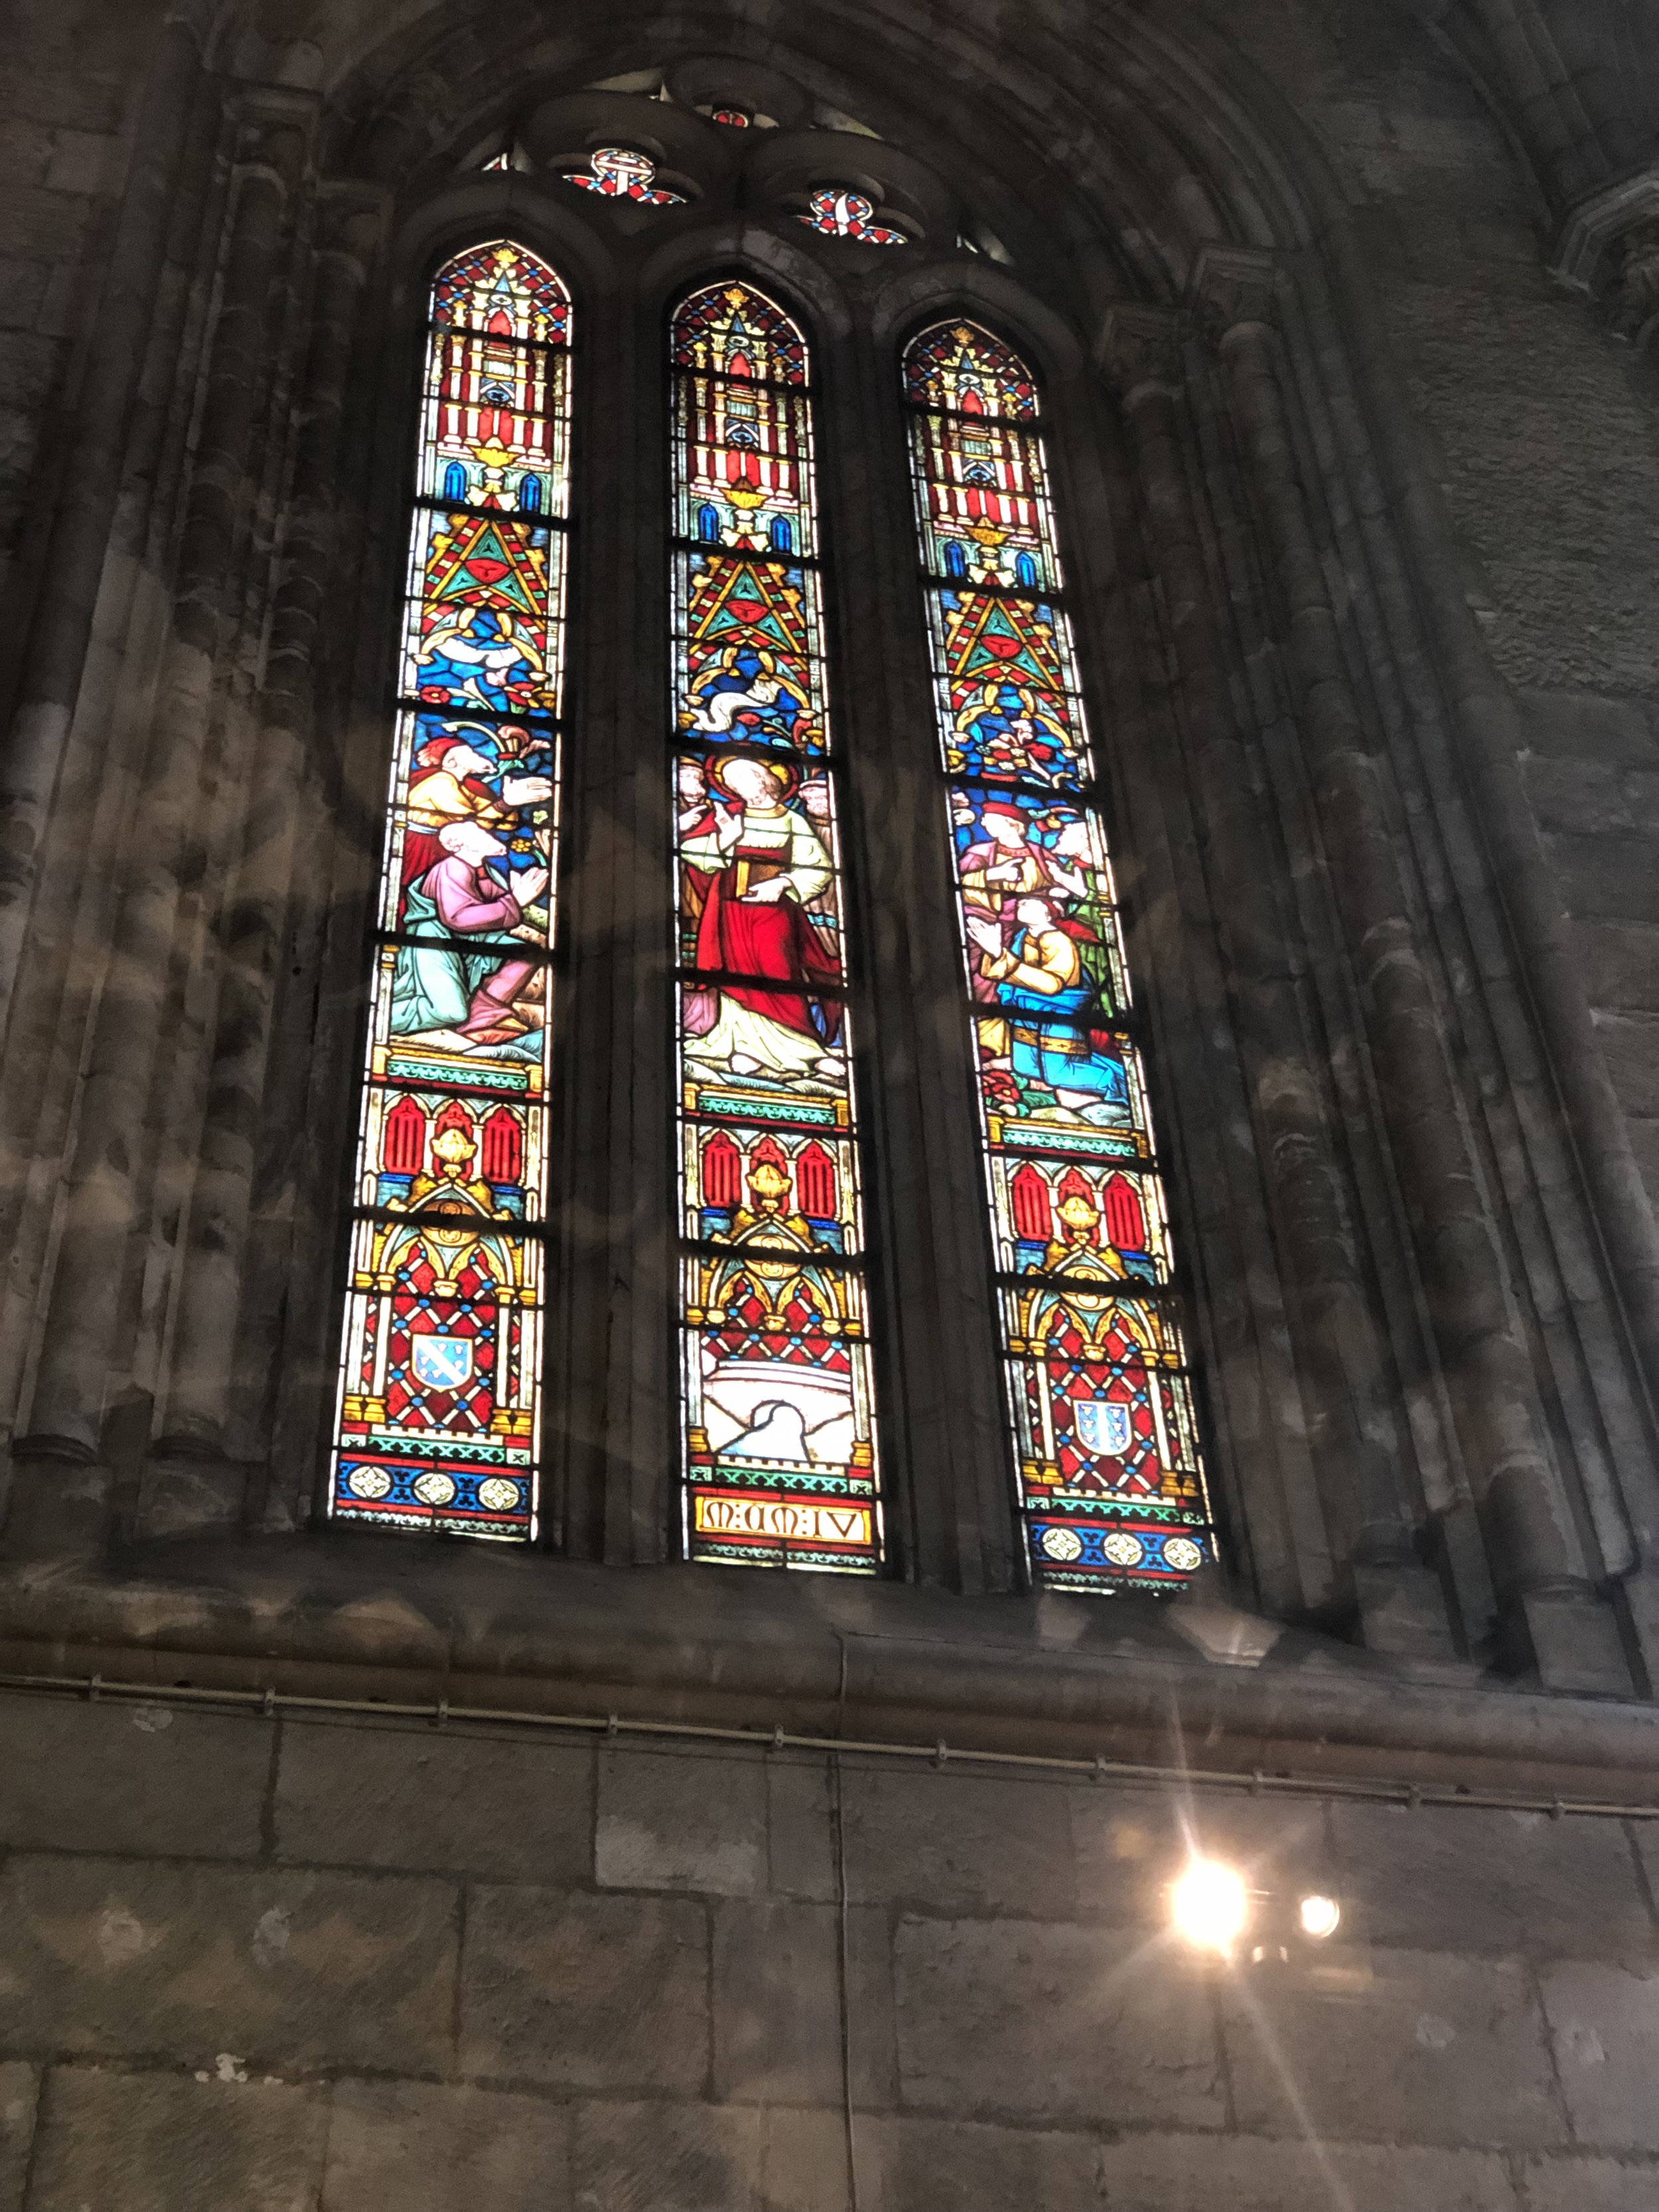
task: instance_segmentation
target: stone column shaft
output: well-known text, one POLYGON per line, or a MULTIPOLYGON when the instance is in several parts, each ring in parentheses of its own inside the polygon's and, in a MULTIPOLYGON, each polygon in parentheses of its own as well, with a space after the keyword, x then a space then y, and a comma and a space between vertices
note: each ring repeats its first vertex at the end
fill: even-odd
POLYGON ((273 610, 240 869, 226 926, 215 1042, 174 1335, 166 1413, 167 1442, 211 1449, 221 1443, 228 1407, 276 981, 289 903, 320 637, 337 555, 331 524, 343 407, 359 301, 378 223, 360 210, 345 237, 319 251, 311 304, 311 341, 298 402, 301 418, 289 498, 287 557, 273 610))
POLYGON ((1314 1066, 1266 853, 1271 830, 1263 817, 1233 702, 1226 646, 1213 613, 1213 592, 1190 495, 1176 395, 1179 365, 1168 327, 1151 334, 1153 349, 1173 356, 1157 374, 1142 374, 1135 319, 1118 310, 1108 335, 1139 480, 1145 535, 1163 591, 1205 836, 1204 861, 1223 938, 1273 1212, 1285 1237, 1292 1296, 1301 1316, 1313 1408, 1351 1492, 1335 1540, 1350 1561, 1402 1562, 1414 1558, 1414 1514, 1396 1473, 1398 1430, 1389 1375, 1314 1066))
POLYGON ((1336 619, 1308 515, 1280 381, 1275 337, 1263 320, 1236 320, 1220 339, 1231 406, 1271 552, 1285 615, 1286 657, 1338 901, 1371 1032, 1373 1061, 1466 1456, 1489 1529, 1498 1581, 1510 1596, 1582 1586, 1584 1574, 1571 1514, 1540 1431, 1534 1376, 1509 1309, 1498 1254, 1446 1059, 1440 1017, 1419 945, 1400 870, 1386 787, 1350 685, 1336 619))
POLYGON ((74 1455, 94 1457, 144 1152, 145 1128, 179 908, 192 862, 203 751, 221 640, 222 598, 237 534, 249 446, 267 368, 265 329, 270 294, 279 276, 292 166, 298 149, 292 125, 272 131, 254 123, 258 152, 288 157, 279 167, 266 159, 243 166, 238 181, 224 279, 176 574, 173 623, 158 687, 152 749, 128 847, 130 857, 83 1091, 64 1222, 30 1425, 34 1441, 53 1440, 74 1455))
POLYGON ((144 95, 73 428, 71 451, 41 566, 40 586, 10 732, 0 751, 0 1036, 3 1036, 28 924, 40 848, 86 661, 107 547, 120 491, 129 428, 139 395, 140 369, 165 261, 174 188, 189 136, 187 125, 202 64, 195 34, 184 21, 171 19, 162 29, 144 95))

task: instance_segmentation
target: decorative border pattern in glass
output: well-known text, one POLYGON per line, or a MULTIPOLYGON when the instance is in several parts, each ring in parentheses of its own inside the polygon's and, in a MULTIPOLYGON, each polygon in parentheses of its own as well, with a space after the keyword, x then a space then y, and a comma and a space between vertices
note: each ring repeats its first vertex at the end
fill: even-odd
POLYGON ((845 933, 833 752, 827 720, 807 351, 800 331, 771 301, 746 285, 727 282, 693 293, 672 318, 674 498, 673 630, 685 1548, 693 1559, 869 1572, 880 1564, 881 1540, 845 965, 845 933))
POLYGON ((439 270, 431 294, 416 492, 396 684, 396 721, 357 1152, 331 1504, 335 1519, 507 1540, 529 1540, 537 1528, 546 1190, 550 959, 556 862, 568 486, 570 306, 550 269, 513 243, 497 240, 465 252, 439 270))
POLYGON ((1179 1587, 1209 1556, 1212 1540, 1180 1322, 1172 1299, 1166 1205, 1152 1138, 1110 867, 1062 587, 1036 393, 1028 368, 1004 343, 972 324, 954 321, 922 332, 906 351, 904 374, 933 675, 997 1273, 998 1299, 1026 1540, 1033 1575, 1048 1585, 1097 1592, 1179 1587))

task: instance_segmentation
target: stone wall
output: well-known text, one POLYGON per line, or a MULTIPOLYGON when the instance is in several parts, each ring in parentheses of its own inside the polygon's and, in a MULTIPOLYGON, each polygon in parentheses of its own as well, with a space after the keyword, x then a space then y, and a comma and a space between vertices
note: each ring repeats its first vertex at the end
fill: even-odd
POLYGON ((1659 1826, 1591 1818, 1197 1794, 1189 1814, 1206 1846, 1252 1869, 1261 1935, 1306 1884, 1335 1887, 1346 1918, 1329 1947, 1236 1972, 1201 1965, 1163 1938, 1162 1883, 1180 1858, 1180 1797, 1146 1789, 842 1759, 647 1742, 555 1740, 361 1720, 300 1720, 9 1694, 1 1698, 0 2209, 10 2212, 839 2212, 848 2203, 846 2076, 862 2212, 998 2212, 1016 2203, 1129 2212, 1649 2212, 1658 2198, 1659 1826))

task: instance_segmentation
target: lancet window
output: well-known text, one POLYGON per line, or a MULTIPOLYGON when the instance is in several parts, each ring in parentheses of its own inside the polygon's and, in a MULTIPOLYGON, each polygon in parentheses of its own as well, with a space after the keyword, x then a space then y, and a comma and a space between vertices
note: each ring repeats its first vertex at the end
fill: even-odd
POLYGON ((356 1167, 331 1505, 335 1518, 510 1540, 533 1536, 538 1510, 550 981, 567 558, 570 304, 548 265, 516 245, 499 240, 465 252, 441 268, 431 289, 415 497, 395 678, 396 720, 356 1167))
POLYGON ((677 825, 685 1547, 695 1559, 869 1571, 881 1553, 836 795, 836 766, 825 684, 823 592, 806 344, 796 325, 763 293, 733 282, 703 288, 684 301, 672 320, 674 495, 674 787, 677 825))
POLYGON ((1209 1522, 1180 1320, 1170 1295, 1170 1239, 1060 568, 1037 393, 1028 368, 1006 343, 972 323, 953 321, 924 331, 908 348, 903 367, 933 666, 996 1277, 996 1293, 1022 1510, 1033 1573, 1045 1583, 1077 1589, 1171 1586, 1189 1578, 1207 1555, 1209 1522))

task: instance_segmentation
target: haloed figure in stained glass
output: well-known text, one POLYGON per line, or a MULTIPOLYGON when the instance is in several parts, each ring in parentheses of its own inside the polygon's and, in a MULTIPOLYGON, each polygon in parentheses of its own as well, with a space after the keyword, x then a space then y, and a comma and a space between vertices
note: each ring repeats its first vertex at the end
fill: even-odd
MULTIPOLYGON (((706 769, 706 804, 681 842, 683 915, 696 968, 757 980, 708 986, 695 1019, 688 1013, 684 1052, 688 1065, 713 1073, 836 1091, 845 1067, 837 1050, 839 1009, 812 995, 814 988, 842 981, 834 943, 814 921, 834 883, 834 860, 809 811, 808 791, 822 791, 822 778, 804 780, 792 765, 741 754, 715 755, 706 769), (781 988, 757 987, 759 978, 781 988)), ((682 795, 703 769, 701 762, 682 763, 682 795)))
POLYGON ((1040 1579, 1077 1589, 1172 1587, 1203 1562, 1207 1519, 1179 1323, 1171 1299, 1163 1194, 1129 1006, 1115 893, 1064 599, 1036 389, 1026 367, 1004 342, 972 323, 939 325, 915 340, 905 359, 916 499, 978 1087, 1007 1378, 1031 1563, 1040 1579))
POLYGON ((880 1540, 832 761, 821 636, 823 615, 805 347, 797 326, 765 295, 735 282, 695 292, 674 317, 676 508, 674 726, 679 968, 686 1532, 696 1559, 869 1571, 878 1563, 880 1540))

